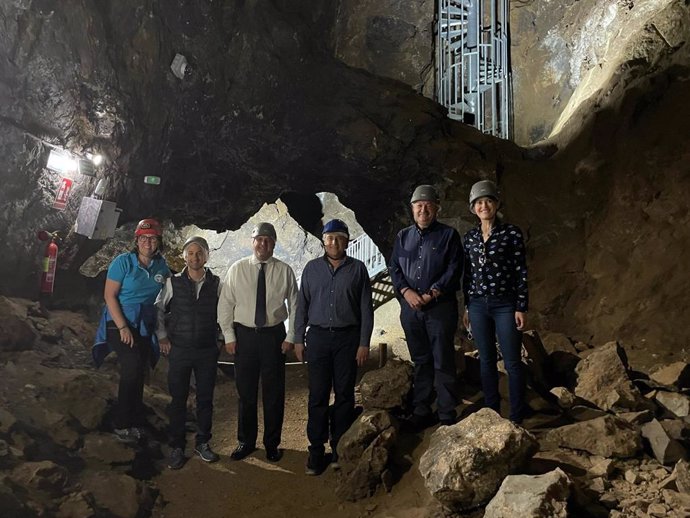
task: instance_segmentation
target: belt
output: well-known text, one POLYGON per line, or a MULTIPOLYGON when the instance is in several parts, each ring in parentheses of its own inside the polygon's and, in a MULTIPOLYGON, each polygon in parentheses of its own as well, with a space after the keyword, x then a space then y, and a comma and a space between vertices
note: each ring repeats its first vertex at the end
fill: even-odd
POLYGON ((350 326, 338 327, 330 327, 313 325, 309 327, 311 327, 319 330, 331 332, 348 332, 353 331, 359 329, 359 326, 354 325, 350 326))
POLYGON ((260 333, 268 333, 273 332, 279 328, 284 328, 284 324, 278 324, 274 326, 266 327, 253 327, 245 326, 241 324, 235 323, 234 326, 236 330, 240 329, 251 332, 260 333))

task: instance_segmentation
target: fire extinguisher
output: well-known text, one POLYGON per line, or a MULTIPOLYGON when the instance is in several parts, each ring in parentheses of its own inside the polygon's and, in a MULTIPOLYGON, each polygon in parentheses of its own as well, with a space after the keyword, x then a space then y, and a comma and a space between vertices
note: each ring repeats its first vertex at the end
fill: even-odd
POLYGON ((59 238, 58 233, 42 230, 38 232, 38 239, 42 241, 48 241, 46 245, 42 261, 42 271, 40 292, 43 294, 52 294, 54 283, 57 264, 58 247, 57 242, 59 238))

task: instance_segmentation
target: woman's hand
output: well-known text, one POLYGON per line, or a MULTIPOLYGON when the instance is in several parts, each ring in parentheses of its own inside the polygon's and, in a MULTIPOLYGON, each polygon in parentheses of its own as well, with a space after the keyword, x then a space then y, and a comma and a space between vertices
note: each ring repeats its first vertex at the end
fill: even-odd
POLYGON ((518 330, 522 330, 523 329, 525 325, 525 321, 526 317, 525 313, 520 311, 516 311, 515 314, 515 320, 516 326, 518 330))
POLYGON ((133 335, 129 327, 127 325, 119 330, 120 334, 120 340, 131 348, 134 346, 134 340, 133 335))

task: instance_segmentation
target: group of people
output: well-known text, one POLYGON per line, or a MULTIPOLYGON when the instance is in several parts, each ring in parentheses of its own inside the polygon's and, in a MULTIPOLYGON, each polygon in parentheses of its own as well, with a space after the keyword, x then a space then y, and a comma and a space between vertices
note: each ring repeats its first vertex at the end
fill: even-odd
MULTIPOLYGON (((282 458, 281 439, 285 402, 285 355, 292 350, 299 361, 307 363, 309 386, 307 436, 309 443, 306 474, 318 475, 331 463, 338 465, 338 441, 356 418, 354 391, 357 369, 368 360, 373 321, 371 284, 365 264, 346 253, 350 236, 348 226, 338 218, 325 223, 322 233, 324 255, 306 263, 299 288, 292 267, 273 256, 277 238, 275 227, 269 223, 259 223, 251 233, 252 254, 232 264, 223 281, 206 267, 210 251, 206 239, 194 235, 183 244, 184 270, 173 275, 162 257, 162 228, 156 220, 144 219, 136 227, 134 249, 114 259, 108 270, 104 293, 105 306, 93 355, 98 364, 111 349, 117 353, 120 371, 117 407, 113 418, 115 435, 125 441, 142 439, 143 388, 149 365, 155 365, 159 351, 169 358, 168 387, 172 399, 169 409, 170 469, 180 469, 185 463, 185 419, 192 372, 196 383, 197 427, 195 453, 207 463, 220 459, 210 446, 220 330, 226 351, 234 357, 238 405, 237 446, 229 457, 239 461, 256 451, 258 431, 258 387, 261 380, 263 409, 263 444, 267 461, 278 462, 282 458)), ((498 215, 500 203, 496 185, 486 179, 472 186, 468 205, 480 222, 461 239, 456 229, 437 221, 441 200, 433 185, 417 186, 410 201, 414 224, 400 231, 396 238, 389 270, 401 308, 400 318, 414 366, 412 410, 405 423, 418 431, 436 423, 455 424, 458 399, 454 340, 459 318, 457 294, 462 285, 466 307, 462 322, 471 329, 480 353, 482 386, 487 406, 499 412, 496 335, 509 377, 511 420, 520 423, 525 416, 524 381, 520 361, 521 334, 527 309, 527 275, 523 237, 518 227, 502 222, 498 215)))

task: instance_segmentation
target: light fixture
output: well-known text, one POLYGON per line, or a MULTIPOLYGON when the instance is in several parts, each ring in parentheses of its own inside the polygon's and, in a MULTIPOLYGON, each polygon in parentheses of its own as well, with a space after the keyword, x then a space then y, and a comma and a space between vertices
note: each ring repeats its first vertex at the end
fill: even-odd
POLYGON ((103 162, 103 155, 99 154, 94 154, 96 155, 92 155, 91 160, 96 167, 100 166, 103 162))
POLYGON ((76 172, 78 168, 78 162, 70 154, 63 150, 54 149, 50 151, 46 167, 62 174, 76 172))

